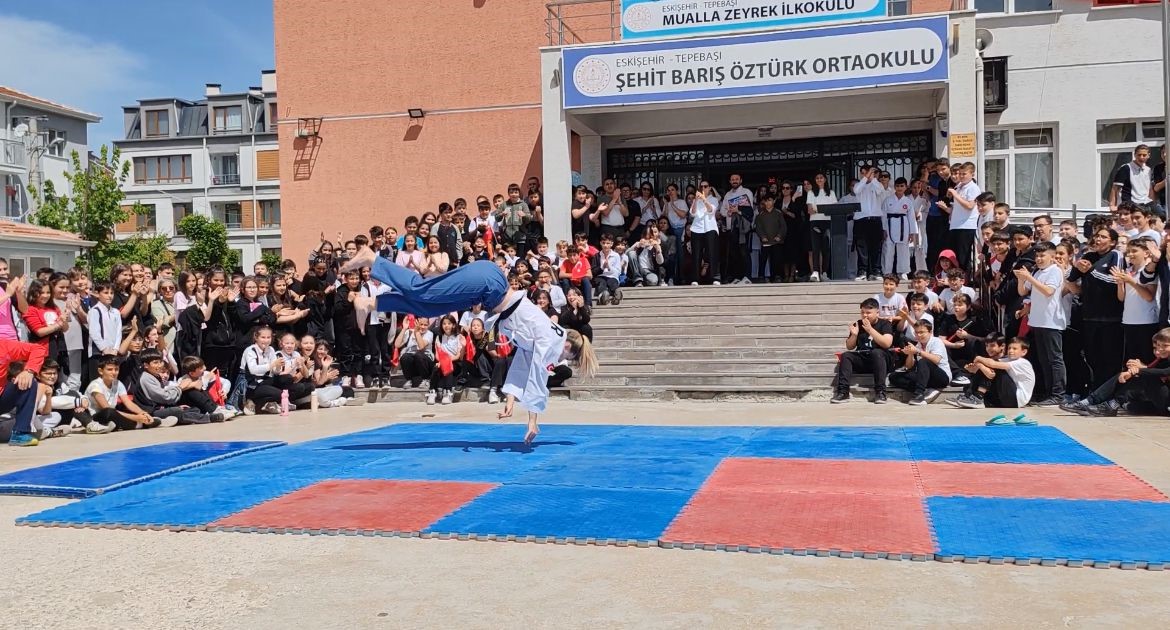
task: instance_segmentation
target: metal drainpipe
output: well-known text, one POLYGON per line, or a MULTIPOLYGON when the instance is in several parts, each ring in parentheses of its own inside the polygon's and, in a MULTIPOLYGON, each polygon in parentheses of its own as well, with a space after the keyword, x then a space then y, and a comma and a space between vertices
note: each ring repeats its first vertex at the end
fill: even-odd
MULTIPOLYGON (((252 194, 253 229, 252 227, 254 252, 257 256, 257 260, 259 260, 258 225, 257 192, 256 184, 257 178, 255 152, 256 152, 255 133, 255 122, 253 119, 253 124, 251 136, 251 143, 253 167, 253 175, 251 188, 252 194)), ((241 261, 241 266, 243 265, 243 261, 241 261)))

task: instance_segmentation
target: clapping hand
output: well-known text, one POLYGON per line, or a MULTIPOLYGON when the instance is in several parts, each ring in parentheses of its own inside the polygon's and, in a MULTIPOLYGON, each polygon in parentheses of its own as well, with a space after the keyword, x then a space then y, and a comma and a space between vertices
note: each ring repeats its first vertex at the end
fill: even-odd
POLYGON ((1083 258, 1076 261, 1073 265, 1082 273, 1087 273, 1091 270, 1093 266, 1091 262, 1083 258))

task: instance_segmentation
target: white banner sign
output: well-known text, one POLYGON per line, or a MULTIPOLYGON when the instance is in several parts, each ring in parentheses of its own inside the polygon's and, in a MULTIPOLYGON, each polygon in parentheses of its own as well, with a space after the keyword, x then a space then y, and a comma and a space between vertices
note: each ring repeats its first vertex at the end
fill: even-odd
POLYGON ((625 0, 622 4, 623 39, 655 38, 676 35, 768 28, 778 26, 882 16, 887 15, 887 0, 625 0))

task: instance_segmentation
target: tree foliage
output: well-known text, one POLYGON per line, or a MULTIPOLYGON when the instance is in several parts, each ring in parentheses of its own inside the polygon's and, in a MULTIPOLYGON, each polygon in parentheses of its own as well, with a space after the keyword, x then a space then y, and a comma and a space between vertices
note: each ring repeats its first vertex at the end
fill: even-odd
POLYGON ((283 260, 281 254, 271 252, 263 253, 260 260, 266 264, 270 275, 280 270, 283 260))
POLYGON ((158 238, 165 244, 166 237, 141 238, 131 247, 114 238, 114 226, 146 210, 137 202, 130 208, 123 208, 125 197, 122 187, 130 174, 130 162, 121 162, 119 149, 103 145, 95 159, 83 167, 78 151, 71 153, 71 170, 63 174, 70 184, 71 196, 59 196, 52 182, 45 182, 40 191, 30 185, 29 192, 38 207, 29 217, 31 222, 38 225, 79 234, 83 239, 96 242, 86 255, 88 266, 98 276, 119 260, 131 260, 123 257, 127 251, 136 251, 144 246, 143 252, 158 250, 158 238))
POLYGON ((206 216, 198 214, 192 214, 185 217, 179 222, 178 229, 192 244, 185 257, 187 267, 196 269, 220 266, 226 269, 233 269, 239 265, 239 253, 229 247, 227 230, 224 224, 217 222, 206 216))

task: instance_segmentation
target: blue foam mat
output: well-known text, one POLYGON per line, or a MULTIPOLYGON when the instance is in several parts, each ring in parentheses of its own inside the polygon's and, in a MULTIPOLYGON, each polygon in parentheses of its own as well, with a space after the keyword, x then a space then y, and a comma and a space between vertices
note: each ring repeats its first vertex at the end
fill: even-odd
POLYGON ((239 441, 235 442, 172 442, 110 452, 0 475, 0 494, 10 494, 73 498, 89 497, 105 493, 193 467, 205 465, 228 458, 281 446, 286 443, 277 441, 239 441))
POLYGON ((440 533, 472 533, 563 538, 587 538, 646 541, 657 540, 693 494, 689 491, 518 485, 505 485, 493 489, 435 523, 427 532, 440 533))
POLYGON ((1143 562, 1152 564, 1170 562, 1170 503, 1127 501, 991 498, 950 498, 935 497, 926 499, 941 555, 952 556, 1003 558, 1050 558, 1099 562, 1143 562))

